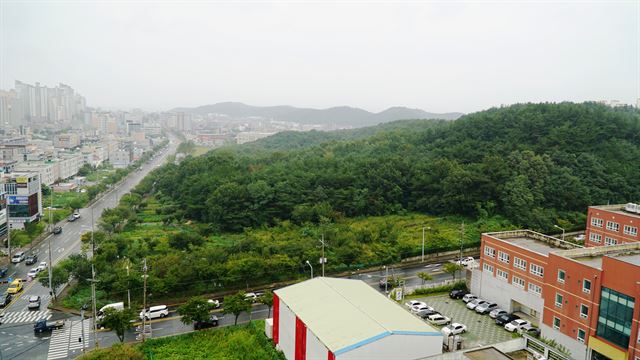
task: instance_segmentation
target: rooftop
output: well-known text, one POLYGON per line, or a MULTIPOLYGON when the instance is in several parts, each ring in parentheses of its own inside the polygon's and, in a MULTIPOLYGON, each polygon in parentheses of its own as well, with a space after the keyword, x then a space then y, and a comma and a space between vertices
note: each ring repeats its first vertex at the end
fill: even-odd
POLYGON ((623 215, 633 217, 639 219, 640 219, 640 214, 638 214, 630 212, 624 210, 624 208, 626 204, 615 204, 613 205, 608 205, 590 206, 590 208, 602 210, 614 213, 619 215, 623 215))
POLYGON ((547 256, 550 252, 554 251, 578 248, 581 248, 581 246, 530 230, 515 230, 511 231, 507 231, 490 233, 483 234, 493 238, 498 239, 543 255, 547 256))
POLYGON ((337 355, 390 335, 405 335, 442 336, 440 332, 408 312, 400 306, 362 281, 358 280, 319 277, 274 291, 280 300, 290 308, 316 337, 330 350, 337 355))
POLYGON ((605 256, 615 258, 633 265, 640 266, 640 242, 635 242, 616 245, 596 247, 583 248, 561 251, 557 252, 558 255, 566 257, 582 263, 593 268, 602 269, 602 258, 605 256))

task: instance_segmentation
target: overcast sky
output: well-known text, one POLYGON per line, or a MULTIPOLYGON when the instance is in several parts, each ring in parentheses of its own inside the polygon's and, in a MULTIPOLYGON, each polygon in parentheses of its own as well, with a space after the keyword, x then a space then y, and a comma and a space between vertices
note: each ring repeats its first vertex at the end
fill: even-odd
POLYGON ((87 98, 88 105, 106 107, 138 107, 149 110, 166 110, 176 106, 194 106, 224 101, 239 101, 254 105, 289 105, 322 108, 346 104, 377 112, 391 106, 409 106, 436 112, 456 111, 469 112, 516 102, 616 99, 633 104, 640 95, 640 1, 572 2, 404 2, 295 3, 179 2, 137 2, 13 1, 1 0, 0 89, 13 88, 14 79, 51 85, 62 82, 70 85, 87 98))

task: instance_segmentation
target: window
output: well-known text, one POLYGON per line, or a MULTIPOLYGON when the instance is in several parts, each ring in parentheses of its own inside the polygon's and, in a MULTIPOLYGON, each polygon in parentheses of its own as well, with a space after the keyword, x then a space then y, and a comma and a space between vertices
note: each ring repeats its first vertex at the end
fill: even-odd
POLYGON ((530 292, 532 292, 536 294, 541 295, 542 289, 541 287, 534 283, 529 282, 528 288, 530 292))
POLYGON ((629 344, 635 301, 633 297, 624 294, 602 286, 601 295, 601 300, 599 309, 598 320, 596 331, 596 335, 621 347, 627 348, 629 344))
POLYGON ((497 277, 501 278, 501 279, 506 281, 508 278, 508 272, 504 271, 500 269, 497 269, 497 277))
POLYGON ((596 243, 601 243, 602 239, 602 236, 599 234, 594 233, 590 233, 590 234, 589 238, 591 242, 596 243))
POLYGON ((581 304, 580 309, 580 317, 585 319, 588 318, 589 307, 587 305, 581 304))
POLYGON ((584 279, 583 282, 583 286, 582 291, 585 293, 589 294, 591 289, 591 281, 586 279, 584 279))
POLYGON ((542 277, 543 277, 544 272, 544 268, 543 267, 532 263, 530 266, 530 273, 537 276, 542 277))
POLYGON ((519 258, 518 257, 514 257, 514 267, 526 271, 527 265, 527 261, 519 258))
POLYGON ((487 246, 485 246, 484 253, 487 257, 488 256, 492 258, 495 258, 495 249, 487 246))
POLYGON ((560 324, 561 326, 560 319, 556 317, 555 317, 553 319, 553 328, 557 330, 560 329, 560 324))
POLYGON ((498 260, 500 261, 508 264, 509 262, 509 254, 505 253, 501 251, 499 251, 498 254, 498 260))
POLYGON ((523 289, 525 288, 525 283, 524 279, 520 278, 516 276, 513 276, 512 279, 512 284, 517 287, 523 289))
POLYGON ((625 235, 637 236, 638 232, 638 231, 637 227, 633 227, 628 225, 625 225, 623 230, 625 235))
POLYGON ((591 225, 597 227, 602 228, 603 226, 603 220, 598 218, 592 218, 591 221, 591 225))
POLYGON ((561 308, 562 308, 563 304, 563 298, 562 294, 558 293, 556 293, 555 300, 555 306, 561 308))
POLYGON ((483 269, 486 271, 491 273, 492 275, 494 271, 494 267, 492 265, 485 263, 483 265, 483 269))
POLYGON ((617 244, 617 240, 613 238, 607 237, 605 237, 605 245, 609 246, 610 245, 615 245, 617 244))
POLYGON ((578 331, 577 336, 577 340, 582 343, 584 343, 586 335, 586 334, 585 330, 579 328, 578 331))
POLYGON ((566 282, 565 281, 566 274, 564 270, 559 269, 558 271, 557 280, 558 282, 562 283, 566 282))
POLYGON ((607 221, 606 225, 606 229, 609 230, 617 232, 619 231, 619 224, 615 222, 611 221, 607 221))

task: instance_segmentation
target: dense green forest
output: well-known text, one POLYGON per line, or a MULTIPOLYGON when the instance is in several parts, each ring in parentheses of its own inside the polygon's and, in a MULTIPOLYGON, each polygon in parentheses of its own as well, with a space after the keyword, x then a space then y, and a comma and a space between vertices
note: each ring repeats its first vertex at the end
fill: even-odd
MULTIPOLYGON (((520 226, 548 232, 558 222, 576 223, 588 205, 640 200, 640 116, 637 110, 629 108, 614 108, 592 103, 562 103, 558 104, 525 104, 488 110, 464 116, 456 121, 420 121, 400 122, 384 125, 388 130, 371 129, 355 130, 334 134, 311 133, 282 135, 278 139, 268 139, 243 149, 220 149, 199 157, 190 157, 178 165, 168 165, 153 175, 154 190, 180 217, 210 224, 218 231, 241 231, 246 228, 276 225, 281 220, 290 220, 298 224, 319 222, 323 219, 333 221, 339 218, 420 212, 432 214, 450 214, 482 218, 500 214, 520 226)), ((149 179, 145 186, 151 191, 149 179)))

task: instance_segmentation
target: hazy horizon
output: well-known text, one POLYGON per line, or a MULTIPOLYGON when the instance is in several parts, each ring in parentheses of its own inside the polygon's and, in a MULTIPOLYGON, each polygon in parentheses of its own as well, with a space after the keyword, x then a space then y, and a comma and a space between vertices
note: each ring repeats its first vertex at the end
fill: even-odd
POLYGON ((232 101, 257 106, 288 105, 313 108, 352 106, 376 113, 394 105, 436 112, 470 112, 517 102, 616 100, 634 104, 640 95, 640 4, 634 1, 576 3, 415 2, 395 3, 365 2, 336 3, 198 2, 177 3, 123 2, 21 2, 0 0, 0 89, 12 89, 15 80, 48 85, 67 84, 86 97, 88 106, 107 108, 139 108, 155 111, 232 101))

